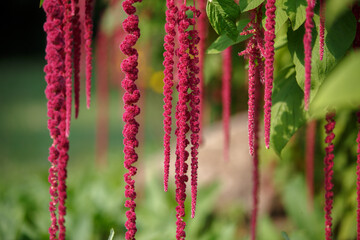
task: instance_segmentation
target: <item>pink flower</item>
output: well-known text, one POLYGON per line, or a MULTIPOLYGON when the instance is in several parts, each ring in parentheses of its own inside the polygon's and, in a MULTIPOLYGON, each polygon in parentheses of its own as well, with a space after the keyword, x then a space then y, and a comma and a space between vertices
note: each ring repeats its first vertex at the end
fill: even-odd
POLYGON ((333 132, 335 127, 335 123, 334 116, 335 118, 335 113, 328 112, 326 116, 327 123, 325 126, 325 130, 327 135, 325 139, 325 143, 328 144, 325 150, 326 154, 325 155, 324 162, 325 168, 324 166, 325 176, 325 208, 324 206, 325 214, 325 232, 326 240, 332 240, 332 219, 331 215, 333 206, 333 198, 334 194, 332 190, 334 186, 332 182, 334 161, 333 163, 334 156, 333 152, 334 150, 333 140, 335 136, 333 132))
POLYGON ((176 161, 176 174, 175 178, 176 188, 176 200, 178 204, 176 208, 176 215, 177 219, 176 224, 177 225, 176 236, 177 240, 185 238, 185 230, 186 223, 182 220, 185 215, 184 202, 186 198, 186 193, 185 193, 187 177, 186 174, 188 167, 186 160, 188 159, 189 153, 185 150, 189 142, 186 138, 186 135, 189 130, 188 122, 190 118, 190 114, 187 105, 189 99, 188 90, 190 84, 188 80, 188 69, 190 62, 190 58, 188 53, 189 45, 189 32, 186 31, 190 24, 185 11, 189 9, 184 3, 178 13, 178 18, 179 48, 177 52, 179 59, 178 66, 178 72, 179 82, 177 88, 179 94, 176 109, 177 140, 176 151, 177 160, 176 161))
MULTIPOLYGON (((358 145, 357 148, 357 168, 356 166, 357 172, 357 239, 360 239, 360 129, 359 127, 358 134, 356 141, 358 145)), ((357 118, 359 126, 360 124, 360 111, 357 112, 357 118)))
POLYGON ((325 0, 320 0, 320 22, 319 39, 319 48, 320 60, 323 60, 324 50, 324 44, 325 38, 324 40, 325 28, 325 10, 326 12, 325 4, 325 0))
POLYGON ((86 60, 86 96, 87 108, 90 108, 91 96, 91 86, 92 66, 92 50, 91 46, 92 42, 93 26, 92 16, 93 6, 94 0, 86 0, 85 7, 85 37, 84 35, 85 40, 86 60))
POLYGON ((137 168, 132 165, 139 159, 135 149, 138 145, 138 141, 136 137, 139 129, 139 125, 135 118, 140 112, 140 108, 136 105, 140 97, 140 93, 135 82, 138 77, 138 53, 134 46, 140 36, 140 30, 138 27, 139 20, 137 15, 135 15, 137 8, 132 5, 137 2, 141 2, 141 0, 125 0, 122 4, 124 10, 129 16, 124 20, 123 25, 124 30, 128 33, 124 39, 120 46, 122 52, 128 56, 121 64, 121 70, 125 73, 125 77, 121 83, 125 91, 123 98, 124 104, 124 110, 123 119, 125 123, 123 131, 124 141, 123 139, 125 159, 124 166, 129 172, 123 175, 126 184, 125 189, 125 197, 129 198, 125 203, 125 207, 130 208, 126 213, 127 219, 125 226, 127 229, 125 236, 125 240, 134 240, 137 229, 136 226, 136 216, 135 209, 136 205, 134 201, 136 197, 135 186, 135 181, 131 178, 137 173, 137 168))
POLYGON ((80 70, 81 48, 81 36, 80 19, 79 10, 80 12, 79 4, 79 0, 72 0, 73 6, 74 7, 76 7, 72 10, 74 11, 73 22, 72 21, 73 26, 74 50, 73 49, 74 59, 73 67, 74 69, 74 82, 75 114, 75 118, 77 118, 79 113, 80 91, 80 70))
POLYGON ((200 137, 200 144, 202 141, 202 135, 201 130, 203 125, 204 97, 203 98, 204 92, 204 64, 206 45, 207 29, 208 23, 207 25, 206 6, 206 0, 199 0, 199 9, 201 13, 199 17, 198 24, 200 42, 199 43, 199 65, 200 73, 199 71, 200 87, 200 117, 199 115, 200 131, 199 135, 200 137))
POLYGON ((311 81, 311 65, 312 51, 311 47, 312 39, 312 29, 314 26, 313 21, 314 11, 314 7, 315 3, 311 0, 307 0, 308 5, 306 9, 306 10, 305 33, 303 41, 304 42, 305 60, 305 83, 304 92, 305 110, 308 110, 309 104, 310 95, 311 81))
POLYGON ((200 110, 200 87, 199 89, 200 80, 198 76, 200 69, 198 66, 199 60, 199 51, 197 47, 200 40, 198 31, 196 29, 196 18, 200 16, 200 11, 195 8, 196 7, 191 7, 191 11, 193 12, 194 18, 189 20, 193 29, 189 31, 191 40, 189 47, 189 53, 192 57, 190 58, 189 67, 189 80, 191 92, 190 97, 190 104, 191 109, 190 113, 191 117, 190 119, 191 141, 191 193, 192 197, 191 210, 191 217, 194 219, 195 215, 197 196, 197 180, 198 158, 198 150, 200 142, 200 124, 199 120, 200 110))
POLYGON ((225 49, 222 55, 223 60, 223 64, 222 87, 222 97, 223 109, 222 116, 223 120, 224 140, 224 160, 228 162, 229 156, 230 133, 230 126, 229 128, 230 123, 231 105, 231 78, 232 66, 231 53, 232 47, 227 47, 229 48, 225 49))
POLYGON ((170 161, 170 149, 171 129, 172 119, 171 115, 172 105, 172 90, 174 77, 173 75, 174 67, 174 63, 176 28, 177 21, 176 16, 178 9, 175 4, 174 0, 167 0, 166 22, 165 27, 166 33, 164 46, 165 48, 164 56, 164 60, 163 64, 165 68, 164 71, 164 114, 163 112, 164 120, 164 133, 165 131, 164 140, 164 190, 167 191, 168 189, 169 169, 170 161))
POLYGON ((276 12, 275 0, 268 0, 266 4, 266 13, 267 19, 266 17, 265 46, 265 92, 264 99, 265 103, 264 108, 264 117, 265 139, 265 144, 266 148, 269 148, 270 138, 271 113, 272 99, 273 77, 274 66, 273 68, 274 60, 274 50, 275 28, 275 10, 276 12))

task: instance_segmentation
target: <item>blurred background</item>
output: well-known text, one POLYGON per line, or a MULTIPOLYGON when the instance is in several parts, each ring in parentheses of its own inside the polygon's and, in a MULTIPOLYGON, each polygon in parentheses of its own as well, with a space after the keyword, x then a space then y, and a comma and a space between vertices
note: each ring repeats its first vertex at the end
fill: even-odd
MULTIPOLYGON (((47 239, 50 220, 48 209, 49 195, 48 171, 50 164, 47 159, 51 141, 47 127, 44 69, 45 63, 45 34, 43 30, 45 15, 38 1, 19 0, 2 2, 0 50, 0 110, 0 239, 47 239)), ((72 121, 68 170, 68 190, 66 226, 68 239, 86 240, 107 239, 111 228, 115 231, 115 239, 123 239, 125 216, 124 199, 122 128, 122 98, 120 64, 123 57, 118 47, 124 35, 121 24, 125 16, 119 3, 98 0, 94 12, 94 69, 91 109, 87 110, 85 106, 84 90, 85 86, 83 71, 79 118, 72 121)), ((198 205, 195 219, 190 219, 190 201, 186 202, 187 239, 214 240, 249 239, 252 185, 252 163, 248 154, 247 135, 247 75, 246 62, 236 54, 244 49, 244 42, 233 47, 232 113, 230 162, 224 162, 222 158, 221 93, 221 54, 207 55, 205 65, 205 119, 204 142, 200 148, 198 205)), ((163 47, 165 10, 163 1, 144 1, 139 7, 141 36, 138 46, 140 57, 140 75, 138 84, 142 92, 141 113, 138 119, 141 125, 137 185, 138 192, 137 205, 138 239, 156 240, 175 239, 175 191, 173 183, 168 192, 164 193, 162 178, 163 144, 162 111, 163 47)), ((293 239, 322 239, 324 235, 322 178, 323 138, 323 121, 318 121, 315 162, 315 197, 310 201, 305 183, 304 151, 305 147, 305 128, 301 128, 282 153, 282 160, 271 150, 266 151, 260 148, 261 174, 260 207, 258 231, 258 239, 274 240, 285 239, 285 232, 293 239)), ((334 160, 338 163, 335 168, 337 192, 334 211, 334 222, 337 239, 355 239, 356 229, 355 162, 350 160, 355 155, 356 149, 352 143, 356 136, 356 131, 349 127, 350 123, 356 125, 354 112, 348 111, 339 114, 337 132, 341 149, 334 160)), ((286 50, 280 49, 277 54, 277 68, 288 63, 290 57, 286 50)), ((218 37, 209 26, 208 46, 218 37)))

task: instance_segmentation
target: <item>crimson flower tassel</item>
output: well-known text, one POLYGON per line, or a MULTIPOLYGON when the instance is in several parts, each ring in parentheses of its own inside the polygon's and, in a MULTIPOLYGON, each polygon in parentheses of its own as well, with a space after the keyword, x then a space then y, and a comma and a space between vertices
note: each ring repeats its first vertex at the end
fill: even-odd
POLYGON ((92 65, 92 47, 91 49, 93 30, 93 26, 92 15, 94 0, 86 0, 85 7, 85 37, 84 35, 85 40, 86 62, 86 100, 87 108, 90 108, 91 96, 91 87, 92 65))
POLYGON ((326 13, 325 4, 325 0, 320 0, 320 21, 319 38, 319 48, 320 60, 323 60, 324 50, 324 44, 325 38, 324 40, 325 30, 325 11, 326 13))
POLYGON ((206 4, 206 0, 199 0, 199 10, 201 14, 200 14, 198 22, 199 36, 200 40, 199 45, 199 65, 200 73, 199 71, 200 87, 200 114, 199 118, 200 128, 200 144, 202 141, 202 132, 201 134, 204 118, 204 67, 205 53, 206 45, 207 29, 207 25, 206 4))
POLYGON ((331 214, 333 206, 333 195, 334 197, 332 180, 333 176, 333 169, 334 161, 333 163, 334 155, 333 153, 334 149, 333 140, 335 136, 333 132, 335 125, 335 119, 334 121, 335 113, 327 113, 326 118, 327 123, 325 126, 325 130, 327 135, 325 141, 326 144, 328 144, 325 150, 326 154, 324 160, 325 169, 324 167, 325 175, 325 208, 324 206, 325 214, 325 232, 326 240, 332 240, 332 219, 331 214))
POLYGON ((71 119, 72 97, 72 51, 73 47, 72 30, 72 4, 68 2, 70 1, 64 0, 63 0, 63 4, 65 8, 65 12, 63 22, 65 38, 65 68, 66 90, 66 136, 69 137, 71 119))
POLYGON ((186 174, 188 167, 186 161, 189 155, 186 148, 189 143, 186 135, 189 130, 188 122, 190 118, 190 114, 188 110, 187 103, 189 99, 188 92, 189 85, 188 76, 188 69, 190 58, 188 53, 189 45, 189 33, 187 30, 190 24, 188 19, 186 13, 189 8, 186 6, 186 2, 184 2, 179 10, 178 17, 179 48, 177 52, 179 59, 178 66, 178 74, 179 80, 177 88, 179 93, 178 96, 178 100, 176 108, 177 142, 176 149, 176 161, 175 165, 176 200, 178 204, 176 208, 176 219, 177 217, 176 226, 177 224, 176 236, 176 240, 185 239, 185 228, 186 224, 183 219, 185 215, 185 208, 184 204, 186 197, 186 182, 189 180, 186 174))
MULTIPOLYGON (((64 52, 65 42, 62 26, 63 26, 64 6, 58 0, 44 0, 43 7, 46 14, 46 21, 44 25, 44 29, 47 35, 46 57, 47 64, 44 69, 47 86, 45 92, 48 101, 47 106, 48 110, 47 114, 49 118, 48 121, 48 128, 53 142, 49 150, 49 155, 48 159, 51 164, 48 180, 50 184, 50 191, 51 200, 49 204, 49 208, 51 220, 51 225, 49 228, 50 240, 57 239, 57 233, 59 229, 58 221, 56 215, 56 210, 59 200, 58 187, 62 187, 59 183, 59 178, 63 178, 62 173, 59 174, 59 170, 64 166, 60 155, 64 155, 61 148, 63 140, 64 132, 61 132, 62 128, 65 127, 64 116, 65 94, 65 81, 64 77, 65 69, 65 56, 64 52)), ((60 225, 63 231, 63 223, 59 222, 60 225)), ((63 196, 61 192, 61 199, 63 196)))
POLYGON ((265 88, 264 99, 265 103, 264 108, 264 116, 265 138, 265 144, 266 148, 269 148, 270 139, 271 115, 272 97, 273 79, 274 65, 273 67, 274 61, 274 55, 275 55, 274 51, 275 29, 275 10, 276 12, 275 0, 267 0, 266 7, 266 17, 265 46, 265 88))
POLYGON ((306 16, 305 27, 305 33, 303 41, 304 45, 305 59, 305 81, 304 92, 305 110, 308 110, 310 98, 311 78, 311 69, 312 49, 311 45, 312 41, 312 30, 314 26, 313 21, 315 3, 314 0, 307 0, 306 16))
POLYGON ((357 140, 356 140, 358 145, 357 148, 357 187, 357 226, 357 239, 360 239, 360 111, 358 112, 357 113, 357 118, 359 126, 358 137, 357 135, 357 140))
POLYGON ((74 13, 73 20, 72 25, 73 23, 73 45, 74 43, 73 49, 74 47, 73 54, 73 58, 74 64, 73 62, 74 74, 74 96, 75 114, 75 118, 77 118, 79 113, 80 93, 80 71, 81 49, 81 38, 80 17, 80 13, 79 0, 72 0, 74 13))
POLYGON ((123 131, 124 141, 123 139, 125 159, 124 165, 128 172, 124 174, 124 179, 126 183, 125 190, 125 197, 129 198, 125 203, 125 207, 130 208, 126 213, 127 219, 125 226, 127 229, 125 236, 125 240, 134 240, 137 229, 136 226, 136 216, 135 209, 136 205, 135 200, 136 196, 135 187, 135 181, 131 178, 137 173, 137 168, 133 165, 138 159, 138 155, 135 150, 139 143, 136 137, 139 129, 139 125, 135 118, 140 112, 140 108, 136 105, 140 97, 140 93, 135 82, 138 78, 138 53, 134 46, 139 38, 140 36, 140 30, 138 26, 139 22, 138 16, 136 14, 136 7, 132 5, 143 0, 125 0, 122 4, 124 11, 128 16, 123 23, 123 27, 127 34, 120 46, 121 50, 128 57, 121 63, 121 70, 125 73, 125 77, 122 81, 122 86, 125 91, 123 98, 124 104, 124 110, 123 119, 125 123, 123 131))
POLYGON ((176 30, 176 16, 178 9, 174 1, 175 0, 167 0, 166 22, 165 26, 166 34, 164 39, 165 41, 164 46, 165 50, 164 55, 164 60, 163 64, 165 68, 164 71, 164 85, 163 89, 164 93, 164 114, 163 112, 164 120, 164 152, 164 190, 167 191, 168 189, 169 170, 170 162, 170 147, 171 131, 172 119, 171 115, 172 107, 172 91, 174 76, 173 77, 174 65, 175 44, 176 30))
POLYGON ((307 126, 306 133, 306 177, 307 187, 308 193, 309 205, 312 209, 313 205, 314 193, 314 159, 315 149, 316 129, 316 121, 314 120, 310 122, 309 122, 307 126))
POLYGON ((229 160, 229 155, 230 133, 230 122, 231 94, 231 76, 232 66, 231 53, 232 47, 227 47, 229 48, 225 49, 222 55, 223 61, 223 65, 222 88, 222 94, 223 110, 222 115, 223 119, 224 139, 224 160, 227 161, 229 160))
POLYGON ((200 110, 200 87, 199 89, 200 80, 198 76, 200 69, 198 66, 199 60, 199 51, 197 47, 200 41, 199 34, 195 27, 196 23, 196 18, 200 16, 200 11, 193 6, 191 9, 193 13, 194 18, 189 20, 193 28, 190 32, 190 36, 191 40, 189 48, 189 52, 192 57, 191 58, 189 66, 189 79, 191 92, 190 99, 190 104, 191 110, 190 114, 191 116, 190 120, 191 140, 191 194, 192 198, 191 205, 191 217, 194 219, 195 215, 197 196, 197 181, 198 159, 198 151, 200 140, 200 124, 199 120, 200 110))

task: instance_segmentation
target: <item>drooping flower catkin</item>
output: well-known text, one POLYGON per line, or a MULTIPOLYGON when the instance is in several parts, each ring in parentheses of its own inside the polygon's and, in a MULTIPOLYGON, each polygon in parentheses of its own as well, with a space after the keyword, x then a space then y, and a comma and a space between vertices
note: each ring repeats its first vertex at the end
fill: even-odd
POLYGON ((191 109, 190 113, 191 117, 190 120, 190 124, 191 136, 190 134, 191 148, 191 194, 192 198, 191 205, 191 217, 194 219, 195 215, 197 196, 197 186, 198 154, 198 150, 200 142, 200 124, 199 120, 200 110, 200 90, 199 86, 200 82, 200 78, 198 76, 200 69, 198 66, 199 60, 199 51, 197 47, 200 41, 199 34, 196 28, 196 19, 200 16, 200 11, 195 8, 195 5, 190 8, 193 13, 193 18, 189 20, 191 25, 193 29, 189 31, 191 41, 189 47, 190 60, 189 67, 189 83, 191 92, 190 95, 190 103, 189 105, 191 109))
POLYGON ((206 43, 206 39, 208 32, 207 26, 208 26, 207 22, 206 7, 206 0, 199 0, 198 3, 198 8, 201 14, 200 15, 198 21, 199 39, 200 37, 199 48, 199 65, 200 73, 199 71, 200 87, 200 114, 199 118, 200 128, 200 135, 199 133, 200 139, 200 144, 202 141, 202 136, 201 129, 203 129, 204 115, 204 67, 205 67, 204 63, 205 57, 206 43))
POLYGON ((275 0, 267 0, 266 6, 266 21, 265 28, 266 26, 265 37, 265 78, 264 109, 264 117, 265 139, 265 144, 266 148, 269 148, 270 138, 271 117, 272 97, 273 80, 274 76, 273 77, 274 67, 274 55, 275 55, 274 51, 275 29, 275 10, 276 12, 275 0))
POLYGON ((189 87, 188 74, 188 68, 190 61, 188 50, 189 48, 189 33, 187 30, 190 24, 186 13, 189 8, 187 7, 186 2, 181 5, 178 14, 178 34, 179 48, 177 52, 179 59, 178 66, 178 76, 179 80, 177 88, 178 92, 178 100, 176 108, 177 143, 176 146, 176 172, 175 176, 176 190, 176 200, 178 204, 176 208, 176 219, 177 217, 176 226, 177 224, 176 237, 177 240, 184 239, 186 235, 185 232, 185 228, 186 224, 183 219, 185 215, 185 208, 184 204, 186 197, 186 182, 189 180, 186 174, 188 167, 186 160, 188 159, 189 153, 185 150, 190 141, 186 137, 186 135, 189 130, 189 126, 187 123, 190 118, 190 114, 187 105, 189 99, 188 92, 189 87))
POLYGON ((357 137, 356 141, 358 145, 357 146, 357 165, 356 169, 357 175, 357 239, 360 239, 360 111, 358 111, 357 114, 358 128, 359 128, 357 137))
POLYGON ((74 74, 74 100, 75 114, 75 118, 77 118, 79 114, 80 94, 80 71, 81 49, 81 38, 80 17, 80 13, 79 0, 72 0, 74 9, 73 8, 74 13, 73 20, 72 25, 73 23, 73 40, 74 44, 73 49, 74 47, 73 54, 73 58, 74 64, 73 62, 74 74))
POLYGON ((319 48, 320 60, 323 60, 324 50, 325 37, 324 39, 325 32, 325 14, 326 10, 325 5, 326 5, 325 0, 320 0, 320 19, 319 36, 319 48))
POLYGON ((85 7, 85 25, 84 29, 85 33, 84 40, 85 40, 86 62, 86 102, 87 108, 90 108, 91 98, 91 88, 92 66, 92 50, 91 43, 92 45, 93 25, 92 16, 94 0, 86 0, 85 7))
POLYGON ((46 14, 46 21, 44 25, 44 29, 47 35, 46 55, 45 57, 47 64, 44 69, 47 86, 45 92, 48 101, 47 106, 48 110, 47 114, 49 118, 48 121, 48 128, 53 142, 49 150, 49 157, 48 159, 51 164, 49 171, 50 194, 51 200, 49 204, 49 208, 51 220, 51 225, 49 228, 50 240, 57 239, 57 234, 59 227, 56 213, 57 205, 59 201, 58 186, 59 188, 59 169, 62 163, 59 158, 61 149, 60 147, 63 137, 61 133, 60 124, 63 123, 62 115, 63 105, 65 105, 65 81, 64 77, 65 69, 64 38, 63 27, 62 29, 65 9, 61 2, 54 0, 44 0, 43 7, 46 14))
POLYGON ((308 5, 306 9, 305 31, 305 34, 303 39, 305 56, 305 81, 304 92, 305 110, 308 110, 310 98, 311 78, 311 70, 312 48, 312 30, 314 26, 313 22, 314 10, 315 3, 314 0, 307 0, 308 5))
POLYGON ((231 82, 232 62, 231 55, 232 47, 227 47, 222 54, 223 65, 222 86, 222 98, 223 108, 222 112, 224 137, 224 147, 223 152, 224 160, 227 161, 229 160, 229 156, 230 134, 230 125, 231 103, 231 82))
POLYGON ((138 26, 139 22, 138 16, 136 14, 136 7, 132 5, 143 0, 125 0, 122 4, 124 11, 128 16, 123 23, 123 27, 127 34, 120 46, 121 50, 128 57, 121 63, 121 70, 125 73, 125 77, 122 81, 122 86, 125 91, 123 98, 124 104, 124 110, 123 119, 125 123, 123 131, 124 141, 123 139, 125 159, 124 165, 128 172, 124 174, 124 179, 126 184, 125 189, 125 197, 129 198, 125 203, 125 207, 130 208, 126 213, 127 219, 125 226, 127 230, 125 237, 126 240, 134 240, 137 229, 136 226, 136 215, 135 210, 136 204, 134 201, 136 197, 135 186, 135 181, 131 178, 137 173, 137 168, 133 164, 138 161, 138 156, 135 150, 139 143, 136 137, 139 129, 139 125, 135 118, 140 112, 140 108, 136 105, 140 97, 140 93, 135 82, 138 78, 138 53, 134 46, 139 38, 140 36, 140 30, 138 26))
POLYGON ((176 16, 178 9, 174 1, 175 0, 167 0, 166 22, 165 26, 166 34, 164 40, 165 41, 164 46, 165 50, 164 55, 164 60, 163 64, 165 68, 164 71, 164 85, 163 89, 164 99, 164 114, 163 112, 164 120, 164 152, 164 190, 167 191, 168 189, 169 169, 170 165, 170 148, 172 117, 171 118, 172 106, 172 96, 173 90, 172 90, 174 78, 173 74, 174 70, 175 39, 176 35, 176 29, 177 21, 176 16))
POLYGON ((72 13, 73 15, 72 7, 73 7, 72 3, 66 0, 63 0, 63 4, 65 9, 63 23, 65 42, 65 68, 66 90, 66 136, 69 137, 71 119, 72 101, 72 61, 73 40, 72 33, 73 35, 72 22, 72 13))
POLYGON ((333 155, 334 147, 333 140, 335 136, 333 132, 335 125, 335 113, 329 112, 326 116, 327 123, 325 126, 325 131, 327 135, 325 139, 326 146, 325 151, 324 166, 325 164, 324 170, 325 180, 324 178, 325 192, 325 208, 324 206, 325 214, 325 240, 332 240, 332 219, 331 215, 333 206, 333 195, 334 197, 332 178, 333 178, 334 154, 333 155))

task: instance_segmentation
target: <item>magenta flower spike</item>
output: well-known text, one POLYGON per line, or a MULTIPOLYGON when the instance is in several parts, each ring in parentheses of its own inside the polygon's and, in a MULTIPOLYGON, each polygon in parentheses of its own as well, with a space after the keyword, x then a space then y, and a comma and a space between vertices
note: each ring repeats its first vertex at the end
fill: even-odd
POLYGON ((357 114, 357 118, 359 127, 358 134, 356 141, 358 145, 357 148, 357 168, 356 166, 357 172, 356 170, 357 174, 357 239, 360 239, 360 111, 358 111, 357 114))
POLYGON ((70 132, 71 117, 72 103, 72 58, 73 42, 72 33, 73 35, 72 28, 72 3, 66 0, 63 0, 63 4, 65 8, 64 18, 63 21, 63 25, 65 37, 65 68, 66 90, 66 137, 68 137, 70 132))
POLYGON ((172 117, 171 118, 172 106, 172 95, 173 91, 172 89, 174 82, 174 78, 173 74, 174 70, 175 39, 176 35, 176 29, 177 21, 176 16, 178 9, 174 1, 175 0, 167 0, 166 22, 165 26, 166 34, 164 40, 165 41, 164 46, 165 50, 164 55, 164 60, 163 64, 165 68, 164 71, 164 86, 163 90, 164 96, 164 114, 163 112, 164 120, 164 152, 164 190, 167 191, 168 189, 169 169, 170 165, 170 148, 172 117))
MULTIPOLYGON (((254 111, 254 124, 253 128, 254 134, 254 144, 253 146, 254 152, 252 156, 253 160, 253 193, 252 191, 253 198, 253 202, 251 220, 251 236, 252 240, 256 240, 257 218, 258 214, 259 192, 260 181, 259 164, 259 158, 258 154, 259 144, 259 137, 260 115, 261 90, 260 77, 260 69, 261 68, 257 67, 255 73, 255 91, 254 96, 255 94, 254 111)), ((257 59, 258 62, 262 61, 259 52, 257 59)))
POLYGON ((320 60, 323 60, 324 50, 324 46, 325 38, 324 40, 325 30, 325 14, 326 10, 325 6, 326 6, 325 0, 320 0, 320 21, 319 38, 319 48, 320 60))
POLYGON ((187 30, 190 24, 189 20, 186 14, 188 8, 184 2, 179 10, 178 17, 178 32, 179 48, 177 52, 179 59, 178 66, 178 74, 179 80, 177 88, 178 92, 178 100, 176 110, 177 139, 176 152, 176 174, 175 178, 176 188, 176 200, 178 204, 176 208, 176 216, 177 220, 176 223, 177 227, 176 234, 176 239, 184 239, 186 235, 185 232, 185 228, 186 224, 183 219, 185 213, 184 202, 186 198, 186 182, 189 180, 186 174, 188 167, 186 161, 190 154, 185 150, 189 142, 186 136, 187 133, 190 129, 187 123, 190 118, 190 114, 187 105, 189 99, 188 90, 190 84, 188 78, 188 70, 190 62, 190 58, 188 53, 190 42, 189 37, 189 33, 187 30))
POLYGON ((189 20, 193 28, 190 32, 190 37, 191 39, 189 47, 189 53, 192 57, 190 58, 189 71, 189 80, 191 92, 190 99, 190 105, 191 109, 190 116, 190 126, 191 134, 190 138, 192 147, 191 148, 191 194, 192 198, 191 205, 191 217, 194 218, 195 216, 197 196, 197 181, 198 159, 198 150, 200 142, 200 123, 199 119, 200 111, 200 88, 199 86, 200 82, 200 78, 197 76, 200 72, 200 68, 198 67, 199 61, 199 51, 197 47, 200 41, 199 33, 196 29, 196 18, 198 18, 201 12, 194 7, 196 6, 192 6, 191 10, 193 13, 194 18, 190 19, 189 20))
POLYGON ((73 25, 73 45, 74 43, 73 49, 74 47, 73 54, 73 58, 74 64, 73 62, 74 74, 74 94, 75 118, 78 118, 79 113, 80 93, 80 70, 81 48, 81 37, 80 18, 80 14, 79 16, 80 9, 79 4, 79 0, 72 0, 74 8, 73 25))
POLYGON ((140 93, 135 82, 138 78, 138 53, 134 46, 139 38, 140 36, 140 30, 138 26, 139 22, 138 16, 136 14, 136 7, 132 5, 143 0, 125 0, 122 4, 124 11, 128 16, 123 23, 123 28, 127 34, 120 46, 121 50, 127 57, 121 64, 121 68, 125 75, 125 78, 121 81, 122 86, 125 91, 123 98, 124 104, 124 110, 123 119, 125 123, 123 131, 124 141, 123 139, 125 159, 124 165, 128 172, 124 174, 124 179, 126 184, 125 189, 125 197, 129 198, 125 203, 125 207, 130 209, 126 212, 127 220, 125 224, 127 231, 125 235, 125 240, 134 240, 137 231, 136 224, 136 216, 135 209, 136 205, 135 200, 136 196, 135 187, 135 181, 131 178, 137 173, 137 168, 132 165, 138 161, 138 155, 135 150, 139 143, 136 137, 139 130, 139 125, 135 118, 140 112, 140 108, 136 105, 140 97, 140 93))
POLYGON ((200 87, 200 115, 199 119, 200 127, 200 134, 199 132, 200 140, 199 140, 201 144, 202 140, 202 133, 201 133, 204 120, 203 121, 204 115, 204 63, 205 57, 206 43, 206 39, 208 32, 207 26, 206 4, 206 0, 201 0, 197 1, 199 2, 198 8, 201 14, 200 15, 198 21, 199 36, 200 40, 199 45, 199 65, 200 73, 199 71, 200 87))
POLYGON ((93 30, 93 25, 92 16, 94 0, 86 0, 85 7, 85 34, 84 38, 85 40, 86 62, 86 104, 88 109, 90 108, 91 98, 91 88, 92 66, 92 47, 91 49, 93 30))
POLYGON ((272 97, 273 79, 274 65, 273 67, 274 61, 274 51, 275 29, 275 10, 276 12, 275 0, 267 0, 266 6, 266 16, 265 47, 265 88, 264 99, 265 103, 264 108, 264 117, 265 139, 265 144, 266 148, 269 148, 270 138, 271 117, 272 97))
POLYGON ((65 9, 61 2, 54 0, 44 0, 43 7, 46 14, 46 21, 44 25, 44 29, 47 35, 46 55, 45 57, 47 64, 44 69, 47 86, 45 92, 48 101, 47 106, 48 110, 47 114, 49 118, 48 121, 48 128, 53 142, 49 150, 49 155, 48 159, 51 164, 49 171, 50 194, 51 200, 49 204, 49 208, 51 220, 51 225, 49 229, 50 239, 51 240, 57 239, 57 235, 59 228, 56 211, 59 200, 58 188, 59 184, 59 168, 61 168, 61 159, 58 158, 61 154, 61 143, 63 140, 63 136, 59 125, 64 124, 64 119, 62 114, 65 103, 65 81, 64 77, 65 69, 65 57, 64 50, 65 44, 64 33, 62 29, 65 9))
POLYGON ((308 110, 310 98, 311 78, 311 68, 312 50, 311 46, 312 40, 312 30, 314 26, 313 21, 314 11, 314 7, 315 5, 314 0, 307 0, 306 16, 305 27, 305 33, 303 41, 304 42, 305 62, 305 81, 304 92, 305 110, 308 110))
POLYGON ((248 136, 249 152, 251 156, 253 156, 255 151, 254 150, 255 127, 255 116, 256 94, 256 90, 257 92, 256 85, 256 73, 257 69, 256 64, 256 56, 253 49, 255 46, 256 40, 252 37, 248 43, 247 49, 251 52, 247 55, 249 59, 248 80, 248 114, 248 136))
POLYGON ((333 140, 335 137, 333 131, 335 127, 335 119, 334 121, 335 113, 331 113, 327 113, 326 118, 327 123, 325 126, 325 130, 327 135, 325 139, 327 146, 325 149, 326 154, 325 155, 324 162, 325 168, 324 166, 325 177, 324 182, 325 180, 325 208, 324 206, 325 214, 325 240, 332 240, 332 219, 331 215, 333 206, 333 195, 334 197, 332 178, 333 178, 334 154, 333 155, 334 147, 333 140))
POLYGON ((223 120, 224 142, 224 148, 223 152, 224 156, 224 160, 227 161, 229 160, 229 156, 230 134, 230 130, 231 98, 231 80, 232 64, 231 53, 232 49, 233 48, 229 47, 222 53, 223 64, 222 87, 222 99, 223 107, 222 116, 223 120))

